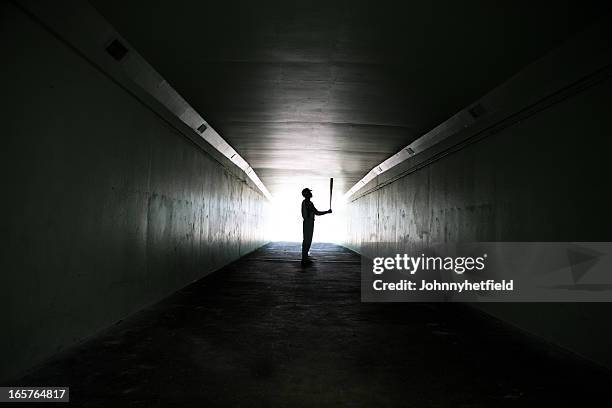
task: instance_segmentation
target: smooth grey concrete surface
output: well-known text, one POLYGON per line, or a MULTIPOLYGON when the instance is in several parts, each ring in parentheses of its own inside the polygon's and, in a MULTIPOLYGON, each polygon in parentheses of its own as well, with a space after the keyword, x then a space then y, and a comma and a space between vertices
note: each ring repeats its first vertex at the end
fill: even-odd
POLYGON ((266 246, 113 327, 79 347, 66 351, 19 380, 11 381, 13 385, 70 385, 71 405, 86 407, 246 406, 257 407, 334 406, 367 407, 403 406, 418 407, 560 407, 591 406, 607 399, 611 374, 542 344, 474 310, 458 304, 377 304, 360 302, 359 256, 337 245, 315 244, 312 251, 315 262, 311 267, 301 268, 299 244, 275 243, 266 246))
POLYGON ((423 1, 319 0, 306 2, 278 0, 253 1, 233 0, 216 2, 172 1, 151 1, 91 0, 93 4, 138 51, 187 99, 252 166, 273 195, 290 190, 300 193, 294 184, 297 179, 322 192, 329 177, 334 177, 336 190, 343 193, 375 166, 415 139, 433 128, 581 29, 600 14, 601 6, 595 7, 593 1, 473 1, 435 0, 423 1))
POLYGON ((0 263, 0 379, 14 374, 236 259, 265 243, 264 230, 267 202, 247 178, 213 158, 40 25, 8 3, 3 2, 0 7, 3 91, 0 112, 3 136, 1 154, 3 189, 1 229, 5 240, 0 263))
MULTIPOLYGON (((536 241, 549 242, 612 241, 611 224, 612 192, 607 187, 610 170, 609 154, 611 146, 612 122, 609 112, 612 100, 612 80, 608 79, 498 132, 377 189, 350 204, 348 245, 357 250, 366 242, 396 243, 415 252, 435 243, 482 241, 536 241)), ((612 328, 608 317, 612 311, 610 304, 494 304, 478 304, 481 308, 520 327, 612 368, 612 354, 609 345, 612 340, 612 328)))

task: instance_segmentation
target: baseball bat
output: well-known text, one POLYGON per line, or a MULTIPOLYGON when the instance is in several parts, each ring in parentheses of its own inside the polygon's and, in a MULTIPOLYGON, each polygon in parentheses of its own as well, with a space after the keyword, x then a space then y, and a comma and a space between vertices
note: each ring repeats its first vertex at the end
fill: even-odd
POLYGON ((333 191, 333 178, 330 178, 330 198, 329 209, 331 210, 332 197, 333 191))

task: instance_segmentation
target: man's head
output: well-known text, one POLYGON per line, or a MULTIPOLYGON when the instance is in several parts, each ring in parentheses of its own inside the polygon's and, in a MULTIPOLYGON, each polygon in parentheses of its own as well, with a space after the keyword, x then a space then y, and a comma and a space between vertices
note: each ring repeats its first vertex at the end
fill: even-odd
POLYGON ((312 193, 310 189, 306 188, 304 188, 301 193, 304 198, 310 198, 312 197, 312 193))

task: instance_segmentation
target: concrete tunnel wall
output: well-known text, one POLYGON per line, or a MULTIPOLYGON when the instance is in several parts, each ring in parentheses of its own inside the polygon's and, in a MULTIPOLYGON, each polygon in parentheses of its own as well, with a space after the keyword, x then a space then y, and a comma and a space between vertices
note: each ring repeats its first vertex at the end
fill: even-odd
POLYGON ((3 4, 1 20, 3 61, 3 97, 0 111, 3 127, 2 163, 5 179, 3 204, 2 235, 10 238, 4 245, 1 267, 0 378, 12 377, 34 364, 255 249, 265 243, 264 228, 268 202, 243 173, 223 157, 190 139, 36 22, 8 4, 3 4))
MULTIPOLYGON (((612 101, 612 79, 589 88, 528 118, 379 188, 370 186, 370 192, 349 203, 348 246, 359 251, 363 243, 378 242, 402 243, 406 247, 416 251, 433 243, 483 241, 554 241, 567 242, 612 241, 612 192, 609 187, 611 118, 609 108, 612 101)), ((480 303, 475 306, 516 326, 608 367, 612 367, 612 340, 611 305, 587 303, 518 304, 480 303)), ((407 169, 412 163, 404 163, 407 169)))

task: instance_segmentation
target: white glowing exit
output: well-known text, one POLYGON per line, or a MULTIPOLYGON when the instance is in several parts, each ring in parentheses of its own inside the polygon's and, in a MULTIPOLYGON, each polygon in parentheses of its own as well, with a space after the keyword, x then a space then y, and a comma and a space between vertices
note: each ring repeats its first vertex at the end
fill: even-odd
MULTIPOLYGON (((302 242, 302 226, 301 205, 303 198, 301 194, 302 188, 307 187, 312 188, 313 197, 312 202, 319 211, 329 210, 329 189, 312 187, 305 185, 293 190, 274 195, 271 201, 271 214, 268 229, 268 238, 272 241, 287 241, 302 242)), ((334 193, 332 204, 333 213, 316 217, 314 231, 313 242, 325 242, 340 243, 344 241, 346 233, 346 203, 341 194, 334 193)))

